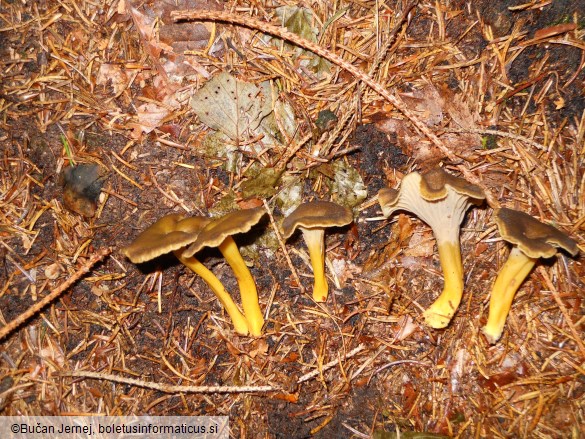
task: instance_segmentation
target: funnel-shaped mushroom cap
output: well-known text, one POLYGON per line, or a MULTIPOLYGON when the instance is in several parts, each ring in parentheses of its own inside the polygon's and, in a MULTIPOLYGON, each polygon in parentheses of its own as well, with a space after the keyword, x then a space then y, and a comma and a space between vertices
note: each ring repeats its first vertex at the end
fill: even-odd
POLYGON ((324 201, 312 201, 300 205, 288 216, 284 220, 282 224, 283 234, 285 239, 289 238, 297 228, 304 229, 324 229, 330 227, 341 227, 347 225, 353 221, 353 216, 351 210, 345 207, 332 202, 324 201))
POLYGON ((502 208, 495 211, 495 220, 502 238, 514 244, 506 262, 502 267, 493 285, 490 299, 488 320, 482 331, 490 343, 496 343, 500 338, 515 295, 521 284, 531 271, 538 259, 542 257, 547 258, 555 255, 559 246, 575 257, 578 252, 577 243, 562 232, 551 226, 543 223, 525 213, 506 208, 502 208))
POLYGON ((205 247, 219 247, 227 237, 242 233, 248 232, 253 226, 257 224, 267 212, 262 208, 256 208, 252 209, 247 209, 231 212, 219 218, 209 220, 206 225, 189 247, 185 250, 184 255, 188 257, 192 256, 205 247))
POLYGON ((404 177, 399 191, 387 188, 380 190, 378 194, 378 201, 386 218, 398 210, 412 212, 432 228, 437 244, 440 260, 445 282, 443 291, 437 300, 424 313, 425 320, 432 328, 442 328, 446 327, 459 305, 463 290, 463 269, 461 260, 459 239, 460 231, 460 225, 468 208, 473 204, 479 202, 485 198, 484 192, 477 186, 470 184, 465 180, 451 175, 439 168, 422 175, 416 172, 412 172, 404 177))
POLYGON ((140 263, 148 261, 162 255, 179 249, 194 242, 199 232, 206 224, 210 222, 210 218, 198 217, 191 217, 185 218, 180 214, 172 214, 163 217, 139 234, 135 240, 127 247, 122 252, 134 263, 140 263))
POLYGON ((324 230, 329 227, 339 227, 347 225, 353 221, 353 217, 350 209, 332 202, 322 201, 314 201, 301 204, 289 216, 285 218, 282 224, 283 234, 285 239, 291 236, 297 228, 301 229, 305 241, 308 248, 314 276, 313 299, 317 302, 325 302, 328 296, 328 284, 325 275, 325 261, 324 254, 325 250, 324 241, 324 230))
POLYGON ((526 213, 506 208, 502 208, 495 211, 495 220, 502 238, 511 243, 516 245, 523 253, 532 258, 538 258, 542 257, 547 258, 554 256, 557 252, 557 248, 562 248, 575 257, 579 250, 576 242, 564 233, 550 225, 541 222, 526 213))
POLYGON ((400 190, 385 188, 381 189, 378 194, 378 200, 383 212, 384 216, 388 217, 396 211, 401 210, 412 212, 434 229, 434 226, 442 225, 443 230, 449 226, 444 223, 454 224, 458 227, 463 219, 464 214, 471 203, 477 203, 486 198, 485 194, 480 187, 474 185, 461 178, 449 174, 441 168, 437 168, 422 175, 417 172, 413 172, 405 176, 402 181, 400 190))

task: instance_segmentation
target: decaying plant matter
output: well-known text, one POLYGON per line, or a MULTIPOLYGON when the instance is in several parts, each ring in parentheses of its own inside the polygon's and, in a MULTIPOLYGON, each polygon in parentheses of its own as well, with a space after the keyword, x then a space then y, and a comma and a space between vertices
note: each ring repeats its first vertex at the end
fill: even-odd
POLYGON ((203 1, 63 0, 0 2, 0 328, 0 415, 87 413, 230 416, 230 436, 373 437, 430 435, 454 437, 584 437, 582 368, 585 357, 583 315, 585 219, 582 86, 584 80, 582 10, 570 0, 509 5, 504 2, 365 2, 203 1), (444 330, 434 330, 417 318, 419 304, 430 305, 444 287, 433 232, 408 213, 382 222, 374 195, 385 185, 396 189, 411 169, 422 173, 439 166, 482 188, 489 208, 469 209, 460 232, 464 293, 457 311, 444 330), (217 276, 215 290, 226 297, 220 308, 204 282, 167 258, 142 265, 134 264, 120 252, 148 225, 167 213, 208 219, 263 205, 276 220, 234 237, 256 285, 259 306, 245 313, 234 274, 217 249, 201 249, 184 263, 202 263, 217 276), (503 205, 524 212, 570 234, 582 251, 574 258, 565 250, 536 264, 518 290, 498 343, 490 344, 480 329, 488 316, 489 292, 513 245, 503 242, 491 210, 503 205), (284 243, 279 224, 297 205, 317 198, 351 206, 354 223, 336 233, 326 232, 326 278, 336 295, 319 304, 306 295, 314 281, 302 238, 284 243), (83 164, 97 164, 104 179, 88 210, 71 209, 78 198, 58 181, 64 171, 83 164), (185 8, 205 21, 173 20, 172 11, 185 8), (248 320, 263 316, 262 336, 250 337, 248 320), (113 252, 81 275, 104 247, 113 252), (14 326, 28 311, 35 311, 22 325, 14 326))

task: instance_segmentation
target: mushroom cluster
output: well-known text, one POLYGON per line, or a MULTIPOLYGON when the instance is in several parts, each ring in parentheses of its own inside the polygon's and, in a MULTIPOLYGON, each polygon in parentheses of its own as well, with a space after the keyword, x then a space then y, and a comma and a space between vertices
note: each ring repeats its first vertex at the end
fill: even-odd
POLYGON ((183 257, 190 258, 205 247, 217 247, 234 272, 239 286, 243 310, 247 321, 250 334, 254 336, 261 336, 264 323, 263 315, 260 309, 258 295, 254 279, 246 265, 232 236, 241 233, 248 232, 266 214, 262 208, 256 208, 232 212, 209 223, 199 232, 196 238, 183 253, 183 257))
POLYGON ((137 237, 123 252, 133 263, 142 263, 172 251, 180 262, 202 278, 214 293, 230 317, 238 334, 259 336, 264 322, 260 309, 254 281, 231 235, 248 232, 266 213, 260 208, 234 212, 217 219, 202 217, 184 217, 178 214, 172 214, 161 218, 141 233, 137 237), (205 247, 217 247, 235 273, 239 284, 244 314, 238 307, 219 279, 194 256, 200 250, 205 247))
MULTIPOLYGON (((423 314, 426 323, 433 328, 443 328, 447 326, 454 315, 461 301, 464 285, 464 279, 459 240, 460 226, 469 207, 480 204, 485 198, 485 194, 479 187, 448 173, 440 167, 421 175, 417 172, 410 173, 403 178, 400 190, 388 188, 381 189, 378 194, 378 201, 386 218, 398 210, 413 213, 431 227, 437 243, 440 261, 444 276, 444 289, 435 301, 423 314)), ((560 247, 573 256, 577 256, 578 250, 577 243, 564 233, 549 225, 544 224, 525 213, 505 208, 495 210, 495 221, 503 239, 513 244, 509 257, 496 279, 491 293, 488 320, 482 331, 490 343, 496 343, 500 338, 515 294, 521 284, 531 271, 538 258, 548 258, 554 256, 560 247)))
MULTIPOLYGON (((200 276, 212 290, 232 320, 236 332, 241 335, 261 336, 264 321, 255 282, 233 238, 234 235, 247 232, 260 221, 266 212, 260 208, 235 211, 218 218, 194 217, 173 214, 163 217, 141 233, 123 252, 133 263, 141 263, 171 252, 187 267, 200 276), (195 257, 205 247, 217 247, 233 271, 239 286, 242 308, 237 305, 219 279, 195 257)), ((431 328, 445 328, 454 316, 462 299, 464 288, 464 273, 461 254, 460 227, 466 213, 471 206, 481 204, 487 196, 481 188, 449 173, 440 167, 425 173, 411 172, 403 178, 399 190, 388 188, 381 189, 378 194, 378 201, 386 219, 399 210, 416 215, 432 229, 437 245, 440 262, 444 277, 444 286, 437 299, 423 313, 424 320, 431 328)), ((513 245, 510 255, 496 279, 491 292, 488 320, 482 331, 489 343, 496 343, 501 336, 515 294, 539 258, 551 258, 561 248, 573 256, 578 254, 578 244, 564 233, 525 214, 511 209, 503 208, 495 210, 494 218, 502 238, 513 245)), ((354 220, 351 210, 332 202, 315 200, 301 204, 282 221, 282 234, 287 240, 299 229, 307 246, 314 275, 313 296, 314 302, 324 302, 328 299, 329 288, 325 272, 325 228, 346 226, 354 220)))
MULTIPOLYGON (((210 218, 198 216, 186 218, 182 215, 172 214, 161 218, 137 236, 135 240, 121 251, 134 263, 142 263, 172 251, 180 262, 202 278, 214 293, 232 320, 236 332, 241 335, 261 336, 264 323, 264 319, 260 306, 256 284, 233 238, 234 235, 247 232, 260 221, 266 212, 261 208, 234 211, 218 218, 210 218), (205 247, 217 248, 233 271, 239 287, 243 313, 221 282, 195 255, 205 247)), ((345 226, 353 221, 353 215, 349 209, 331 202, 314 201, 302 204, 289 216, 283 221, 283 232, 286 238, 290 237, 297 228, 302 230, 308 247, 315 278, 314 297, 315 301, 326 301, 328 293, 328 286, 324 270, 324 229, 328 227, 345 226)))

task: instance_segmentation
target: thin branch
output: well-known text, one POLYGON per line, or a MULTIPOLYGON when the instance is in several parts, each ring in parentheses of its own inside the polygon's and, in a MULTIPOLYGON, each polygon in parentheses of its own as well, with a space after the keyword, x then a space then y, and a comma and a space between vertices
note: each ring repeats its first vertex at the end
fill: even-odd
POLYGON ((81 267, 68 279, 41 300, 32 306, 20 315, 0 329, 0 340, 1 340, 12 332, 22 324, 45 307, 47 305, 57 298, 84 275, 90 271, 95 264, 111 253, 111 248, 103 248, 99 250, 81 267))
POLYGON ((145 388, 151 389, 167 393, 239 393, 268 392, 277 391, 277 389, 271 386, 190 386, 170 385, 145 381, 137 379, 123 377, 111 374, 101 374, 96 372, 84 371, 64 371, 59 373, 60 376, 76 377, 103 380, 145 388))

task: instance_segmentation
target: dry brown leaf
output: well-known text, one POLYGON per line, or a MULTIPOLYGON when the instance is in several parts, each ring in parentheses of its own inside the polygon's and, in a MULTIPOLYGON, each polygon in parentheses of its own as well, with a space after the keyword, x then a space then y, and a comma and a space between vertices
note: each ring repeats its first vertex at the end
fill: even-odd
POLYGON ((121 65, 107 63, 103 63, 99 68, 96 80, 96 85, 111 85, 115 95, 120 94, 128 85, 129 79, 125 71, 121 65))
POLYGON ((151 132, 159 126, 160 126, 163 121, 171 112, 168 108, 152 103, 147 103, 140 105, 137 109, 137 116, 138 122, 133 122, 128 124, 128 127, 132 129, 132 137, 135 139, 139 139, 143 133, 147 134, 151 132))
MULTIPOLYGON (((182 9, 195 9, 216 10, 221 7, 215 2, 204 0, 163 0, 141 3, 139 8, 126 0, 125 11, 131 16, 136 27, 140 34, 143 45, 155 64, 158 71, 164 74, 166 80, 175 84, 180 84, 187 76, 199 74, 207 78, 211 75, 193 59, 185 58, 184 54, 185 50, 201 50, 207 47, 211 34, 209 30, 213 24, 190 23, 175 23, 170 16, 172 11, 182 9)), ((175 90, 172 90, 165 94, 170 94, 175 90)))
POLYGON ((417 257, 429 257, 433 255, 435 242, 434 238, 431 232, 424 231, 426 232, 414 232, 410 240, 407 248, 403 250, 404 256, 417 257))
POLYGON ((414 321, 410 315, 403 315, 398 322, 398 329, 394 336, 397 341, 402 341, 406 339, 416 331, 420 327, 414 321))
POLYGON ((401 93, 400 96, 410 110, 416 113, 419 118, 426 124, 430 126, 434 126, 440 124, 443 120, 443 110, 445 103, 438 91, 434 86, 430 84, 421 89, 418 89, 410 93, 401 93))
POLYGON ((464 96, 460 93, 454 93, 447 89, 443 89, 441 93, 442 96, 443 108, 451 118, 459 127, 471 129, 476 127, 480 117, 478 113, 472 111, 464 96))
POLYGON ((264 339, 257 339, 253 344, 255 347, 249 352, 250 358, 254 358, 259 355, 262 356, 266 355, 268 351, 269 346, 268 345, 264 339))

